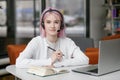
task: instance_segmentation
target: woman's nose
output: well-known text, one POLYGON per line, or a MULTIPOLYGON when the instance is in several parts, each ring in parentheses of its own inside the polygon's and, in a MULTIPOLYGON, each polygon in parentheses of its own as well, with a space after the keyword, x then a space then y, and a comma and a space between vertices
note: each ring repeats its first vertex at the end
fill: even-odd
POLYGON ((52 23, 51 27, 55 27, 55 25, 56 24, 52 23))

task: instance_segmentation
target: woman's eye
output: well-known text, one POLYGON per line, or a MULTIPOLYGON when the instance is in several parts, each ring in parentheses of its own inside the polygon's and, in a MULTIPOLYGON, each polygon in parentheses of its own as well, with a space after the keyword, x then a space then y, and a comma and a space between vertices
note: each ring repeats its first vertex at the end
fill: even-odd
POLYGON ((50 22, 51 21, 47 21, 48 25, 50 22))
POLYGON ((54 23, 58 24, 60 22, 57 21, 54 23))

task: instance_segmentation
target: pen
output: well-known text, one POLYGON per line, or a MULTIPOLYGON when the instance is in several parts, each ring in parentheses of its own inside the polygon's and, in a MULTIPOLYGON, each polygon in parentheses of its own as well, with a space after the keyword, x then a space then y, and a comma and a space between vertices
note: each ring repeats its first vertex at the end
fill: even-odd
POLYGON ((48 46, 48 48, 54 51, 56 51, 56 50, 48 46))
MULTIPOLYGON (((56 50, 48 46, 48 48, 54 51, 56 51, 56 50)), ((63 55, 64 57, 64 54, 63 55)))

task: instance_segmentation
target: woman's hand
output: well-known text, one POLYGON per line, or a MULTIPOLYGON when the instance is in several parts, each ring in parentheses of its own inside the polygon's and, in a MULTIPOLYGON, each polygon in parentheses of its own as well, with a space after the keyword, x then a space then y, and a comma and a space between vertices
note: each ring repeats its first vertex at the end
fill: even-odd
POLYGON ((51 56, 52 64, 50 65, 53 65, 57 60, 57 54, 54 52, 51 56))
POLYGON ((51 58, 52 60, 52 64, 53 64, 57 61, 62 61, 62 57, 63 55, 61 51, 59 50, 57 51, 56 51, 52 54, 51 58))
POLYGON ((49 65, 47 66, 43 66, 49 68, 54 68, 54 66, 53 65, 49 65))
POLYGON ((63 54, 59 49, 57 52, 57 57, 58 61, 62 61, 63 54))

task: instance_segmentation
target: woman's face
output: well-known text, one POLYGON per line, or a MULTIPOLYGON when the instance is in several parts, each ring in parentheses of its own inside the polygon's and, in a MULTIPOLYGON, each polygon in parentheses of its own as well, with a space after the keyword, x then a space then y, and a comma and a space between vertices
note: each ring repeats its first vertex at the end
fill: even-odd
POLYGON ((58 32, 56 31, 60 30, 60 26, 61 22, 60 18, 57 14, 53 13, 49 13, 45 16, 44 21, 44 23, 46 35, 46 36, 50 35, 48 36, 57 36, 58 32))

